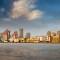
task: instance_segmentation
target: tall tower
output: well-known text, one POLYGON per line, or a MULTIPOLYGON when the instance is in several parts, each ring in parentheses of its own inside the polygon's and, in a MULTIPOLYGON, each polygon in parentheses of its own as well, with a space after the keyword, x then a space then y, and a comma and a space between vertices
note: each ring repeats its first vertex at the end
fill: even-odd
POLYGON ((26 34, 25 38, 30 38, 31 34, 29 32, 27 33, 26 34))
POLYGON ((25 37, 23 35, 23 28, 22 28, 20 29, 19 30, 19 37, 21 38, 25 37))
POLYGON ((6 30, 2 33, 2 40, 5 41, 9 41, 10 35, 10 31, 8 29, 6 30))
POLYGON ((18 33, 19 32, 15 31, 12 36, 13 36, 14 39, 18 38, 18 33))
POLYGON ((57 31, 57 34, 59 38, 59 44, 60 42, 60 31, 57 31))
POLYGON ((59 35, 60 37, 60 31, 57 31, 57 35, 59 35))
POLYGON ((47 33, 48 36, 51 36, 51 32, 49 30, 47 33))
POLYGON ((52 38, 50 30, 49 32, 48 30, 47 35, 48 39, 50 43, 52 42, 52 38))

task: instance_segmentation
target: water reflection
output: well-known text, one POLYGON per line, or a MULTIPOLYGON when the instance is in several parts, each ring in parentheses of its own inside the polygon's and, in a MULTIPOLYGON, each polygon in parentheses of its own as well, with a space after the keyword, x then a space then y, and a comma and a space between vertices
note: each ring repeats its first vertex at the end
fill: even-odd
POLYGON ((53 44, 23 44, 25 43, 21 44, 17 43, 18 44, 12 43, 14 44, 10 43, 12 44, 7 43, 5 44, 6 43, 1 43, 0 46, 0 59, 3 60, 60 60, 60 44, 55 44, 57 45, 53 44))

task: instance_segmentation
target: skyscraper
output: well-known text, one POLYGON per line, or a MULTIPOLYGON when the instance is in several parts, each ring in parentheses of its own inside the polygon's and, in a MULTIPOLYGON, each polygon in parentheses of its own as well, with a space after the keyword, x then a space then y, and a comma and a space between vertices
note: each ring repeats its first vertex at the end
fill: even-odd
POLYGON ((52 41, 51 31, 48 31, 47 34, 47 38, 51 43, 52 41))
POLYGON ((19 37, 21 38, 25 37, 23 35, 23 28, 22 28, 20 29, 19 30, 19 37))
POLYGON ((57 31, 57 35, 59 35, 60 37, 60 31, 57 31))
POLYGON ((48 36, 51 36, 51 32, 49 30, 47 33, 48 36))
POLYGON ((15 31, 12 36, 13 36, 14 39, 18 38, 18 33, 19 32, 15 31))
POLYGON ((25 38, 30 38, 30 34, 31 35, 28 31, 28 34, 27 32, 25 38))
POLYGON ((8 41, 10 37, 10 31, 8 29, 6 30, 2 33, 2 40, 4 41, 8 41))
POLYGON ((59 38, 59 43, 60 41, 60 31, 57 31, 57 34, 59 38))

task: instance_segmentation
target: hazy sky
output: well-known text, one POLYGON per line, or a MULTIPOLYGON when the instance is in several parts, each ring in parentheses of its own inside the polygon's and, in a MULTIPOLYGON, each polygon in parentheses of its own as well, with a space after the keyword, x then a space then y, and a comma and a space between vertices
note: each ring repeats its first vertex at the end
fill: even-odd
POLYGON ((33 36, 34 35, 44 35, 48 30, 53 31, 55 31, 60 30, 60 0, 0 0, 0 31, 2 31, 7 28, 8 28, 13 31, 13 30, 17 30, 18 28, 23 27, 26 33, 27 30, 27 32, 31 32, 33 36))

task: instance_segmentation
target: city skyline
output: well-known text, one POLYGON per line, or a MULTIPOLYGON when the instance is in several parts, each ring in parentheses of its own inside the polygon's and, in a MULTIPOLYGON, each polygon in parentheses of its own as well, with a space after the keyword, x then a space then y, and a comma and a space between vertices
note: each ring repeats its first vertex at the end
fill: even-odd
POLYGON ((3 31, 7 28, 13 31, 17 30, 18 28, 23 27, 26 32, 29 32, 33 35, 42 35, 46 34, 47 31, 56 31, 60 30, 59 26, 60 28, 60 0, 32 0, 34 1, 30 0, 17 0, 19 1, 15 0, 0 0, 0 31, 3 31))
POLYGON ((1 32, 0 33, 0 43, 60 43, 60 31, 54 32, 50 31, 46 32, 46 35, 41 35, 43 36, 40 35, 32 36, 30 32, 28 32, 24 33, 24 29, 22 28, 20 29, 18 30, 20 31, 15 31, 12 33, 11 34, 11 30, 7 29, 5 31, 1 32))
POLYGON ((55 34, 53 35, 58 34, 59 35, 60 34, 60 30, 54 31, 50 31, 49 29, 46 33, 45 31, 45 34, 41 35, 40 34, 38 35, 34 35, 30 32, 24 29, 25 28, 20 28, 16 30, 13 31, 13 30, 6 28, 8 29, 5 29, 1 31, 0 30, 0 34, 5 32, 7 32, 5 31, 10 32, 11 35, 15 33, 17 33, 20 38, 28 36, 32 36, 30 37, 35 36, 46 36, 50 34, 55 34))

